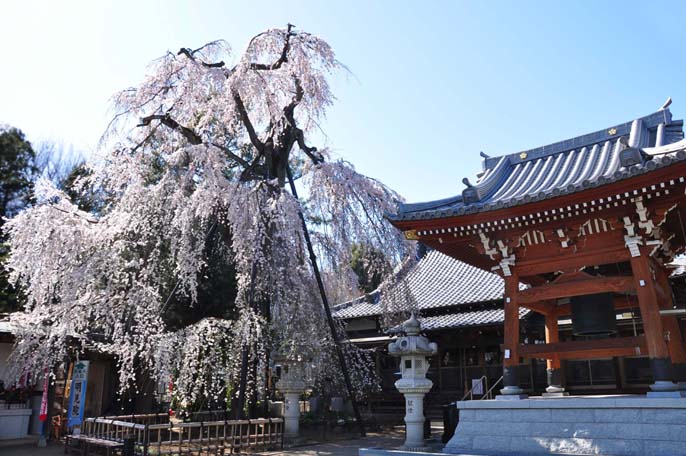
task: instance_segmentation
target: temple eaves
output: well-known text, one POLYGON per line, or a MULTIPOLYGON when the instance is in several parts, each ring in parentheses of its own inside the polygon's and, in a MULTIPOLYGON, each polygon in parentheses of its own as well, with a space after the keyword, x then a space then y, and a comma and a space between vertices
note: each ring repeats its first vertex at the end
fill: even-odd
POLYGON ((686 161, 686 142, 684 136, 682 120, 674 120, 667 105, 655 113, 601 130, 541 147, 497 157, 490 157, 483 154, 483 171, 476 182, 464 189, 460 195, 434 201, 399 205, 397 214, 388 214, 390 221, 423 220, 463 215, 510 207, 572 193, 614 182, 666 166, 678 161, 686 161))

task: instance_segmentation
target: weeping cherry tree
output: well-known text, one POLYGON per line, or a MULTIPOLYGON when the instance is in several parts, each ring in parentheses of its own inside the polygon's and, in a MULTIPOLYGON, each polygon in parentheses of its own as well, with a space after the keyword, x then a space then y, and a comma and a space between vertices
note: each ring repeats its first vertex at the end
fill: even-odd
POLYGON ((115 116, 106 133, 108 148, 79 185, 102 200, 97 213, 84 211, 46 180, 37 185, 37 203, 5 224, 11 243, 11 278, 25 288, 28 302, 25 311, 12 316, 19 336, 14 355, 18 374, 27 369, 35 371, 60 363, 69 347, 92 347, 116 357, 121 388, 136 386, 136 377, 142 370, 161 379, 174 378, 176 394, 191 402, 203 397, 218 399, 230 386, 243 402, 258 386, 270 353, 311 358, 315 377, 331 377, 343 372, 349 394, 371 382, 363 355, 339 344, 343 333, 330 316, 325 289, 355 290, 356 277, 350 268, 353 246, 365 245, 386 256, 386 264, 397 265, 407 254, 408 246, 382 216, 394 208, 400 197, 379 182, 357 173, 352 165, 307 142, 334 101, 329 82, 341 66, 327 42, 289 26, 285 29, 270 29, 253 37, 242 55, 233 58, 228 44, 218 41, 168 54, 153 62, 142 84, 114 95, 115 116), (204 318, 184 328, 171 328, 165 318, 170 300, 182 295, 195 306, 206 263, 210 239, 236 270, 236 298, 226 302, 233 318, 204 318), (221 227, 228 236, 212 236, 221 227))

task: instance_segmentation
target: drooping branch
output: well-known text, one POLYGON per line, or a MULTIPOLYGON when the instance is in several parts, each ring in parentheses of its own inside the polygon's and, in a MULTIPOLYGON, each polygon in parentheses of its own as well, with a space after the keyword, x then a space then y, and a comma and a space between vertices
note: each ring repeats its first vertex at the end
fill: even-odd
POLYGON ((159 115, 151 115, 141 118, 138 126, 148 126, 154 120, 159 120, 164 125, 181 133, 191 144, 198 145, 203 143, 202 138, 192 129, 181 125, 168 114, 163 114, 159 115))
POLYGON ((284 115, 290 127, 293 129, 294 135, 300 149, 312 160, 314 164, 318 164, 324 161, 323 157, 317 151, 317 147, 311 147, 306 145, 304 137, 304 132, 297 125, 294 115, 295 108, 300 104, 304 95, 304 91, 299 79, 294 76, 294 83, 296 88, 296 92, 291 102, 286 107, 284 110, 284 115))
MULTIPOLYGON (((168 114, 162 115, 152 115, 142 118, 138 126, 148 126, 154 120, 158 120, 164 125, 172 129, 180 132, 191 144, 196 145, 204 144, 202 138, 193 130, 187 127, 181 125, 168 114)), ((228 148, 213 142, 211 145, 221 150, 229 157, 245 168, 246 170, 252 167, 247 161, 233 152, 228 148)), ((144 142, 148 140, 152 135, 152 132, 135 148, 137 149, 144 142)))
POLYGON ((233 90, 232 95, 238 109, 240 116, 240 118, 247 131, 249 136, 252 143, 259 152, 263 152, 264 148, 264 144, 259 139, 252 123, 249 117, 245 106, 240 95, 237 90, 233 90))
MULTIPOLYGON (((182 48, 178 51, 177 56, 182 54, 189 58, 189 59, 193 61, 197 61, 194 55, 199 49, 193 50, 186 48, 182 48)), ((200 61, 201 65, 208 68, 220 68, 225 66, 225 62, 221 61, 213 63, 208 63, 200 61)))
MULTIPOLYGON (((287 24, 287 29, 283 47, 279 58, 272 64, 250 63, 250 69, 257 70, 274 70, 279 69, 282 65, 288 61, 288 53, 290 49, 290 37, 296 35, 292 31, 294 24, 287 24)), ((261 35, 257 35, 254 39, 261 35)))
POLYGON ((54 210, 70 215, 72 215, 81 219, 91 224, 97 224, 100 222, 99 221, 85 216, 73 211, 68 211, 61 208, 53 204, 48 206, 47 206, 54 210))
POLYGON ((318 152, 317 148, 313 146, 311 147, 307 146, 304 139, 304 134, 301 129, 296 127, 296 137, 298 144, 299 148, 312 160, 315 165, 323 162, 324 160, 323 156, 318 152))
POLYGON ((218 148, 225 152, 228 156, 237 162, 246 169, 250 167, 250 163, 249 163, 241 157, 232 152, 229 148, 222 146, 221 145, 216 143, 212 143, 213 146, 218 148))

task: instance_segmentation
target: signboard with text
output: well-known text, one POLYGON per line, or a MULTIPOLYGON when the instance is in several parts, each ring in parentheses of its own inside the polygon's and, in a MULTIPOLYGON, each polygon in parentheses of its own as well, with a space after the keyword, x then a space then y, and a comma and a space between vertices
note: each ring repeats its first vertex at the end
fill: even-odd
POLYGON ((484 395, 482 378, 477 378, 479 379, 472 379, 472 394, 475 395, 484 395))
POLYGON ((67 426, 72 427, 81 425, 84 415, 86 391, 88 375, 89 361, 79 361, 74 365, 67 414, 67 426))

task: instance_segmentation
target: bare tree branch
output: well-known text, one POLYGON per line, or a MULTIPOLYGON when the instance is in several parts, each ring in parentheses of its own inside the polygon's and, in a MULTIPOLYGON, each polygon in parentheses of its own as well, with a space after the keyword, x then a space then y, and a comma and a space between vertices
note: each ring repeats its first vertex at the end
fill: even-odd
POLYGON ((100 222, 97 220, 92 219, 73 211, 68 211, 61 208, 52 204, 48 206, 46 206, 54 210, 77 217, 91 224, 97 224, 100 222))
POLYGON ((296 92, 291 102, 284 110, 284 116, 292 129, 293 129, 295 139, 297 142, 300 149, 316 164, 320 163, 324 161, 323 157, 318 153, 316 147, 310 147, 306 145, 304 137, 304 132, 297 126, 294 115, 295 108, 300 104, 304 95, 304 91, 298 78, 294 77, 296 92))
POLYGON ((158 126, 154 126, 150 131, 148 135, 131 149, 131 152, 135 152, 144 144, 156 133, 158 126))
POLYGON ((304 138, 304 134, 301 129, 296 127, 296 138, 299 148, 316 164, 324 162, 324 159, 320 153, 319 154, 316 147, 308 147, 305 142, 304 138))
POLYGON ((193 130, 187 127, 181 125, 168 114, 154 114, 141 118, 138 126, 148 126, 154 120, 158 120, 163 124, 168 127, 179 132, 193 145, 198 145, 203 143, 202 138, 193 130))
POLYGON ((234 90, 232 95, 239 111, 240 117, 242 122, 246 128, 252 143, 259 152, 263 152, 264 148, 264 144, 260 141, 253 126, 241 97, 237 90, 234 90))
POLYGON ((229 149, 228 148, 216 143, 211 143, 213 146, 218 148, 225 152, 228 156, 237 162, 241 165, 247 170, 250 166, 250 162, 249 164, 246 160, 239 156, 234 153, 229 149))
MULTIPOLYGON (((158 120, 164 125, 172 129, 180 132, 191 144, 196 145, 204 144, 201 137, 196 132, 189 128, 182 126, 175 120, 171 118, 169 114, 162 115, 152 115, 142 118, 138 126, 148 126, 154 120, 158 120)), ((209 143, 214 147, 218 148, 228 155, 228 156, 246 169, 253 167, 246 160, 234 153, 228 148, 217 143, 209 143)), ((137 149, 150 138, 151 138, 155 131, 156 127, 146 136, 146 138, 137 145, 133 150, 137 149)))
POLYGON ((287 29, 283 48, 280 56, 275 62, 271 64, 251 63, 249 67, 254 70, 272 70, 279 69, 284 63, 288 61, 288 53, 290 49, 290 37, 296 34, 291 30, 295 27, 291 23, 287 24, 287 29))
MULTIPOLYGON (((194 55, 198 50, 203 49, 201 48, 194 50, 188 48, 182 48, 178 51, 177 56, 182 54, 189 58, 189 59, 193 61, 197 61, 194 55)), ((212 63, 207 63, 200 60, 200 64, 206 67, 211 68, 220 68, 225 66, 225 62, 223 61, 212 63)))

